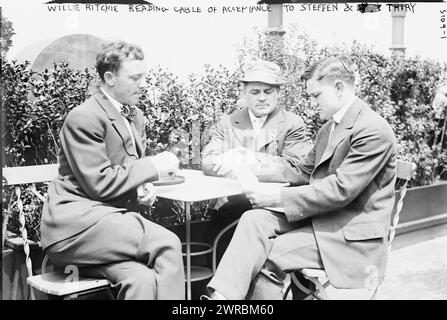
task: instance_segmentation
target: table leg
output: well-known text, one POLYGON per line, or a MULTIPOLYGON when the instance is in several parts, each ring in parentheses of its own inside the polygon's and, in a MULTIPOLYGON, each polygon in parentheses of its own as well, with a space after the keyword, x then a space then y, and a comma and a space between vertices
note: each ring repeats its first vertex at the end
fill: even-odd
POLYGON ((191 204, 190 202, 186 202, 186 253, 186 270, 187 276, 186 274, 187 294, 187 300, 191 300, 191 260, 190 241, 190 232, 191 214, 190 210, 191 208, 191 204))

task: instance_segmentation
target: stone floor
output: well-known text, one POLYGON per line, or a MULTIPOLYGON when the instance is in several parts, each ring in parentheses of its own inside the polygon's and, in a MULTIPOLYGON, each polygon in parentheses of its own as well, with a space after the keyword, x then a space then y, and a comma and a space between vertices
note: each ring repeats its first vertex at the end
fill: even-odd
POLYGON ((409 299, 428 300, 447 300, 447 236, 443 236, 438 238, 422 242, 406 247, 392 251, 385 279, 377 296, 378 299, 401 299, 405 300, 409 299))
MULTIPOLYGON (((447 235, 430 240, 424 241, 392 251, 390 255, 385 279, 380 287, 376 297, 379 300, 447 300, 447 235)), ((365 290, 336 290, 332 288, 328 288, 328 294, 333 299, 365 299, 369 298, 369 293, 365 290)))

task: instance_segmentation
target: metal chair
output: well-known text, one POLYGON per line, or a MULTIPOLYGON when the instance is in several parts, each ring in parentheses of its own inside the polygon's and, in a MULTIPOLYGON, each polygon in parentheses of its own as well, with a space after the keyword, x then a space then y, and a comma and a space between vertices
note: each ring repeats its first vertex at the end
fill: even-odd
MULTIPOLYGON (((314 299, 321 300, 328 300, 329 297, 325 289, 330 285, 327 275, 324 269, 312 269, 306 268, 296 271, 301 279, 303 277, 315 285, 315 290, 310 290, 298 280, 296 273, 291 273, 291 282, 284 294, 284 300, 287 296, 288 295, 292 285, 295 285, 296 287, 307 295, 304 300, 314 299)), ((389 242, 388 249, 388 253, 391 252, 391 244, 395 237, 396 230, 399 220, 400 213, 402 208, 407 189, 407 184, 411 179, 413 177, 416 170, 416 165, 413 163, 399 160, 397 166, 397 175, 396 190, 400 190, 396 207, 391 224, 388 238, 389 242)), ((372 290, 373 292, 369 299, 375 299, 378 289, 378 285, 372 290)))
MULTIPOLYGON (((290 273, 290 283, 284 291, 283 297, 285 300, 294 284, 304 295, 303 299, 307 300, 312 299, 325 300, 330 298, 325 290, 330 284, 328 280, 327 275, 324 269, 312 269, 307 268, 296 271, 298 276, 294 273, 290 273), (307 285, 301 282, 298 278, 306 279, 312 283, 315 289, 316 290, 310 290, 307 285)), ((391 244, 395 236, 397 226, 399 221, 399 217, 403 204, 407 189, 407 183, 413 176, 416 170, 416 165, 413 163, 399 160, 397 164, 397 175, 396 190, 400 190, 397 205, 393 217, 388 237, 389 241, 388 251, 391 252, 391 244)), ((236 220, 221 230, 216 237, 213 244, 213 253, 212 260, 213 272, 215 272, 217 265, 217 247, 221 238, 227 231, 236 226, 239 220, 236 220)), ((377 293, 378 287, 375 287, 370 299, 374 299, 377 293)))
MULTIPOLYGON (((40 275, 33 275, 32 262, 30 256, 30 242, 26 227, 21 188, 21 184, 30 184, 30 190, 40 201, 44 201, 45 197, 36 190, 35 184, 50 181, 58 175, 58 164, 53 164, 49 165, 44 165, 3 168, 3 183, 7 186, 14 186, 14 192, 11 196, 11 200, 8 206, 8 214, 13 206, 17 206, 19 213, 19 218, 21 235, 21 239, 18 237, 20 248, 22 245, 26 257, 25 262, 28 274, 27 283, 30 286, 29 295, 30 300, 35 300, 35 294, 33 288, 45 293, 65 299, 73 299, 85 294, 89 294, 100 290, 104 290, 110 288, 110 282, 105 279, 98 279, 79 276, 79 271, 68 266, 62 271, 46 272, 46 267, 48 260, 47 255, 43 260, 40 275), (12 201, 15 194, 16 200, 12 201)), ((2 244, 7 240, 3 237, 2 244)))

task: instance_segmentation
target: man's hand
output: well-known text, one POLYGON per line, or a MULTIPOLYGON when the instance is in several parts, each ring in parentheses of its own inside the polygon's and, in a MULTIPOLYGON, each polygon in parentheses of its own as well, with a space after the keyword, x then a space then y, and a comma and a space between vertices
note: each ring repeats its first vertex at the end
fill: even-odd
POLYGON ((224 176, 228 174, 232 171, 232 167, 230 162, 229 164, 227 160, 226 162, 225 154, 221 154, 223 155, 216 156, 213 160, 212 162, 213 166, 213 170, 216 174, 220 176, 224 176))
POLYGON ((213 171, 219 175, 224 176, 233 171, 234 168, 243 165, 248 165, 251 169, 257 163, 256 160, 255 153, 246 148, 242 147, 238 147, 229 150, 221 155, 216 157, 213 162, 213 171))
POLYGON ((150 206, 155 202, 156 198, 156 190, 152 183, 148 182, 146 182, 139 186, 137 189, 138 202, 141 204, 149 207, 150 206))
POLYGON ((232 149, 233 152, 238 155, 238 159, 240 159, 240 163, 238 164, 243 164, 243 165, 248 167, 251 172, 256 175, 259 173, 259 166, 257 157, 257 153, 247 148, 241 146, 236 148, 232 149))
POLYGON ((179 160, 174 154, 170 152, 164 151, 152 157, 151 159, 155 164, 157 168, 159 171, 159 179, 167 178, 168 177, 175 176, 175 175, 179 168, 179 160))
POLYGON ((270 207, 279 207, 283 206, 280 192, 281 188, 264 186, 259 186, 253 190, 245 192, 247 198, 255 208, 270 207))

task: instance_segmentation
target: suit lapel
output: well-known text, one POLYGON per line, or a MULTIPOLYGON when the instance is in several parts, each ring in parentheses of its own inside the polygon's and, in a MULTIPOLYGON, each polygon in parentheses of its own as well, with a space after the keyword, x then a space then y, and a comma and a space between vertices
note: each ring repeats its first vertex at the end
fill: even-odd
POLYGON ((254 144, 254 138, 251 133, 253 129, 249 116, 247 107, 239 110, 232 114, 231 119, 232 128, 234 136, 238 140, 241 145, 253 150, 254 144))
MULTIPOLYGON (((123 145, 127 153, 132 156, 137 156, 137 151, 133 143, 132 144, 132 139, 122 117, 106 96, 100 91, 94 96, 100 106, 105 111, 113 126, 123 141, 123 145)), ((134 138, 137 140, 137 137, 134 138)))
POLYGON ((285 120, 282 112, 278 108, 268 116, 259 134, 256 138, 253 135, 253 127, 248 112, 248 108, 245 108, 234 113, 231 117, 232 126, 234 135, 240 144, 252 150, 260 151, 266 145, 275 140, 281 131, 282 124, 285 120))
MULTIPOLYGON (((328 122, 321 137, 321 142, 326 146, 322 155, 315 168, 330 158, 333 154, 337 146, 346 138, 356 119, 358 115, 363 104, 358 98, 353 103, 349 108, 344 116, 340 122, 335 128, 332 136, 330 141, 328 141, 330 131, 332 123, 333 122, 329 121, 328 122), (326 145, 323 141, 327 141, 326 145)), ((321 155, 321 149, 320 152, 321 155)))
POLYGON ((256 139, 256 151, 262 151, 263 147, 276 139, 280 132, 282 127, 282 124, 285 120, 283 114, 277 107, 267 118, 263 126, 256 139))
POLYGON ((132 130, 134 135, 137 152, 138 152, 138 156, 141 157, 143 152, 143 148, 140 134, 137 129, 135 121, 131 121, 130 124, 132 130))
POLYGON ((318 166, 321 162, 320 161, 327 146, 329 136, 331 128, 332 122, 333 121, 327 121, 323 126, 317 138, 316 145, 316 160, 315 162, 318 166))

